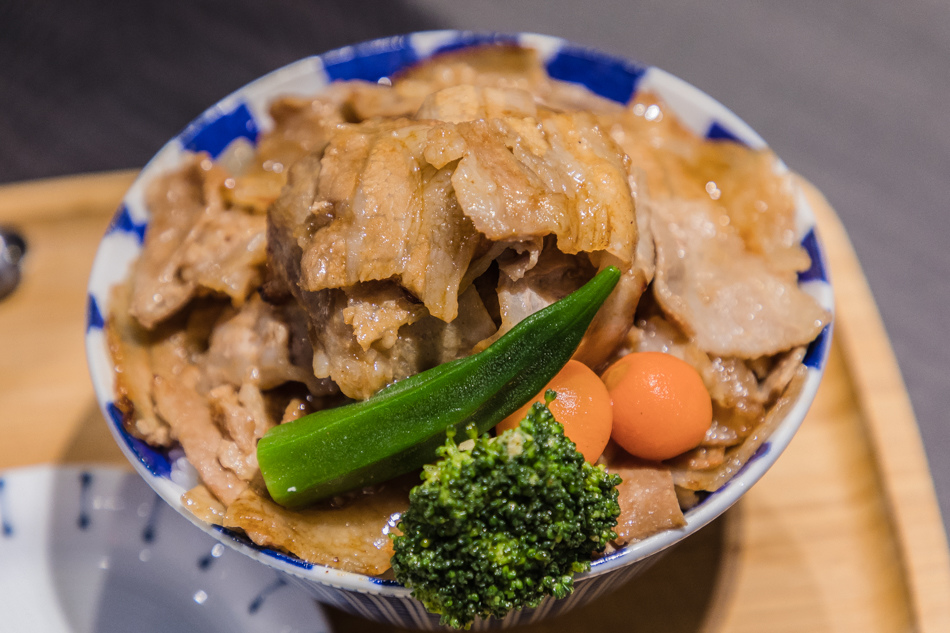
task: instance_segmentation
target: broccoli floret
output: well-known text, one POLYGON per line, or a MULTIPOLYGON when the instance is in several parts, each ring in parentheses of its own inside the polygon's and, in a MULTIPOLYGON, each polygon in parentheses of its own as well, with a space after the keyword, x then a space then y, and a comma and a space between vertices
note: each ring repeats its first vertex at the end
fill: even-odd
MULTIPOLYGON (((537 606, 547 594, 562 599, 573 591, 573 574, 589 570, 593 553, 602 551, 615 534, 614 530, 619 512, 617 487, 621 478, 586 462, 546 406, 537 402, 517 429, 507 430, 496 438, 473 438, 474 448, 461 450, 451 436, 439 450, 440 462, 424 467, 423 482, 411 491, 409 506, 398 526, 401 533, 393 536, 395 554, 391 560, 395 575, 430 612, 441 615, 441 624, 467 629, 476 617, 502 617, 511 610, 537 606)), ((546 394, 548 404, 555 395, 549 390, 546 394)))

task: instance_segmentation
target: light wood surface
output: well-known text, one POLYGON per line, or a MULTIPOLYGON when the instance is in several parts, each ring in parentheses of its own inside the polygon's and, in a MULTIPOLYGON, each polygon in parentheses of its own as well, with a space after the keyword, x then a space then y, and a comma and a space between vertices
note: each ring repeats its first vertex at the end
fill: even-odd
MULTIPOLYGON (((779 461, 733 510, 665 556, 654 567, 616 593, 563 618, 524 629, 538 631, 853 632, 950 632, 950 557, 917 427, 892 351, 860 267, 837 217, 815 190, 808 188, 828 254, 838 304, 835 336, 825 380, 801 430, 779 461)), ((23 284, 0 308, 0 469, 38 463, 91 462, 125 464, 96 405, 86 368, 83 344, 87 279, 97 243, 133 173, 121 172, 0 187, 0 224, 18 226, 28 241, 23 284)), ((371 625, 336 611, 331 615, 338 632, 371 629, 371 625)))

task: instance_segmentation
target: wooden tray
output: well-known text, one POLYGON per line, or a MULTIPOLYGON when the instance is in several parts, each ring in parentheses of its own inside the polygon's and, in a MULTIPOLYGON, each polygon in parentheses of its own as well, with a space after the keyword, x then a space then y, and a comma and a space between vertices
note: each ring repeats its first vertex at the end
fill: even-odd
MULTIPOLYGON (((804 426, 780 460, 732 511, 676 548, 642 576, 610 596, 567 616, 524 629, 528 631, 838 632, 950 631, 950 556, 918 430, 896 362, 862 272, 840 222, 821 196, 805 183, 819 216, 819 230, 827 247, 838 306, 836 332, 825 379, 804 426)), ((0 186, 0 223, 20 227, 28 242, 23 285, 0 308, 0 469, 38 463, 92 462, 126 464, 99 413, 87 374, 83 342, 87 279, 96 246, 134 172, 122 172, 0 186)), ((367 630, 371 625, 343 613, 331 612, 337 632, 367 630)))

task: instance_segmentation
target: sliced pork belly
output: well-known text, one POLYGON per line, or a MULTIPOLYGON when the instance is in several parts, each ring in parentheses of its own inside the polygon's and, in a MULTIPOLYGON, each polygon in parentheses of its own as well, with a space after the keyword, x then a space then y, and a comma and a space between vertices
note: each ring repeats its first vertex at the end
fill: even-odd
POLYGON ((266 258, 266 217, 233 210, 222 210, 205 214, 188 234, 181 248, 179 275, 184 281, 192 281, 200 288, 204 288, 230 297, 234 305, 241 305, 250 294, 263 281, 262 271, 266 258))
POLYGON ((495 334, 478 347, 483 348, 498 339, 525 318, 561 299, 580 287, 593 276, 594 269, 582 259, 564 254, 549 243, 539 254, 530 249, 519 255, 515 247, 498 257, 500 271, 497 292, 501 321, 501 325, 495 334), (537 264, 527 267, 533 259, 537 264))
POLYGON ((289 381, 306 384, 314 395, 322 395, 328 391, 328 385, 320 385, 312 374, 309 355, 299 354, 296 350, 293 330, 286 322, 284 308, 267 304, 256 294, 239 310, 230 310, 217 322, 211 334, 207 352, 202 357, 201 363, 209 388, 222 384, 239 385, 251 383, 264 390, 271 389, 289 381))
POLYGON ((452 123, 456 123, 480 119, 510 117, 537 117, 538 110, 533 97, 528 91, 512 88, 506 89, 465 84, 447 88, 433 93, 426 98, 414 118, 421 120, 430 119, 452 123))
MULTIPOLYGON (((313 350, 313 373, 319 378, 332 379, 349 398, 365 398, 390 382, 471 352, 472 347, 497 329, 476 292, 457 294, 467 263, 481 239, 451 203, 449 175, 430 168, 421 192, 411 193, 416 205, 408 211, 384 201, 390 226, 372 210, 367 198, 385 199, 389 190, 377 180, 366 180, 367 194, 361 194, 363 162, 371 159, 373 135, 345 127, 323 155, 311 155, 294 166, 283 194, 268 214, 270 261, 275 275, 306 311, 313 350), (458 320, 460 301, 470 302, 458 320), (422 299, 426 298, 440 317, 434 316, 422 299), (442 318, 452 316, 451 327, 442 318), (367 246, 366 240, 383 240, 367 246)), ((384 159, 395 146, 391 144, 376 157, 376 173, 383 176, 387 166, 384 159)))
POLYGON ((260 479, 259 467, 256 452, 257 442, 269 428, 275 426, 275 421, 268 416, 263 396, 255 384, 246 382, 237 390, 231 385, 222 385, 211 390, 208 395, 213 420, 224 436, 218 448, 217 457, 219 463, 245 481, 250 483, 260 479))
POLYGON ((479 231, 493 241, 507 241, 555 234, 560 251, 571 254, 604 250, 629 263, 637 242, 637 230, 634 206, 623 156, 613 142, 601 132, 593 118, 581 113, 558 114, 545 113, 540 120, 512 117, 459 123, 454 130, 461 142, 447 134, 461 153, 452 180, 459 203, 479 231))
POLYGON ((355 86, 343 83, 331 85, 323 94, 313 98, 290 96, 279 98, 270 105, 269 112, 274 124, 273 128, 261 135, 256 147, 233 145, 217 160, 227 165, 234 176, 226 181, 224 195, 226 200, 235 206, 263 215, 271 204, 278 198, 292 164, 309 153, 322 150, 333 128, 344 121, 344 113, 355 86))
POLYGON ((206 156, 196 155, 180 170, 161 176, 149 186, 146 197, 151 216, 141 255, 133 273, 133 293, 130 310, 143 326, 151 328, 178 310, 193 296, 198 283, 196 279, 182 276, 182 245, 206 213, 222 212, 220 189, 227 175, 222 168, 214 166, 206 156))
POLYGON ((629 455, 617 446, 611 445, 605 455, 608 471, 621 476, 622 481, 617 488, 620 513, 615 531, 619 537, 612 542, 618 546, 643 539, 658 532, 684 526, 686 522, 678 501, 670 471, 664 465, 638 459, 629 455))
MULTIPOLYGON (((459 297, 459 316, 450 323, 426 314, 413 320, 406 316, 407 312, 398 302, 381 302, 372 307, 381 322, 402 323, 394 340, 385 335, 364 348, 344 312, 348 307, 353 308, 360 302, 370 301, 362 292, 351 302, 348 291, 332 290, 329 315, 319 328, 314 328, 311 333, 314 344, 313 369, 316 377, 332 379, 347 397, 364 400, 386 385, 437 365, 469 354, 477 343, 490 335, 496 328, 473 285, 459 297)), ((364 305, 355 309, 362 311, 371 309, 364 305)), ((382 291, 381 296, 391 296, 392 292, 382 291)))
POLYGON ((374 344, 384 349, 391 349, 397 341, 399 329, 403 326, 414 322, 427 314, 425 308, 420 304, 412 302, 405 291, 395 284, 384 282, 372 282, 355 286, 347 291, 347 306, 342 309, 343 321, 352 327, 357 342, 365 352, 374 344))
POLYGON ((151 328, 175 313, 197 294, 218 293, 229 297, 235 305, 241 305, 247 297, 262 281, 262 270, 266 257, 265 216, 225 208, 221 193, 228 173, 202 155, 196 155, 186 166, 159 179, 149 188, 148 203, 152 216, 146 236, 142 255, 135 269, 131 312, 144 327, 151 328))
MULTIPOLYGON (((596 253, 591 256, 592 262, 596 264, 599 270, 611 264, 620 268, 622 274, 617 286, 596 315, 574 356, 578 360, 597 370, 601 370, 611 360, 634 323, 635 312, 655 273, 655 247, 649 219, 649 205, 638 203, 636 216, 637 224, 637 239, 633 262, 626 264, 614 255, 607 253, 596 253)), ((643 187, 638 178, 631 178, 631 188, 639 201, 643 187)))
POLYGON ((638 238, 632 263, 625 263, 614 255, 601 251, 579 257, 564 254, 551 243, 539 254, 537 249, 525 243, 495 243, 496 248, 507 246, 497 258, 500 272, 498 287, 498 298, 501 320, 499 331, 485 344, 495 340, 524 318, 560 299, 579 287, 599 270, 611 265, 619 267, 622 273, 618 285, 598 312, 574 356, 578 360, 593 368, 600 368, 608 361, 633 325, 636 308, 654 273, 654 252, 652 236, 646 214, 641 211, 638 215, 638 238))
POLYGON ((311 231, 329 223, 328 211, 329 205, 320 203, 317 198, 317 191, 321 169, 320 153, 311 153, 290 167, 287 184, 280 196, 270 208, 267 215, 267 258, 270 277, 264 291, 278 299, 291 295, 303 306, 312 318, 318 318, 325 309, 326 297, 303 289, 300 284, 302 250, 300 243, 309 237, 311 231))
MULTIPOLYGON (((492 241, 508 241, 559 233, 566 224, 566 197, 562 193, 549 189, 540 176, 522 163, 509 147, 518 143, 536 140, 517 133, 509 123, 500 119, 465 122, 451 128, 460 140, 450 143, 461 151, 461 156, 446 156, 452 159, 459 158, 452 180, 459 203, 476 228, 492 241)), ((534 142, 544 144, 539 130, 528 127, 538 139, 534 142)))
POLYGON ((458 297, 468 287, 462 284, 469 264, 483 239, 479 234, 470 220, 463 215, 453 190, 451 169, 443 168, 434 172, 432 167, 427 166, 424 171, 421 214, 410 232, 414 237, 401 279, 404 286, 419 298, 433 316, 446 321, 451 321, 459 314, 458 297))
POLYGON ((156 411, 168 424, 174 437, 181 445, 189 462, 195 466, 202 481, 215 496, 225 504, 232 503, 247 486, 246 482, 233 471, 222 465, 217 456, 225 449, 226 439, 221 429, 213 420, 211 407, 207 399, 199 392, 199 385, 202 379, 200 369, 190 361, 190 351, 185 332, 179 331, 151 348, 151 360, 154 373, 153 394, 156 411))
MULTIPOLYGON (((449 102, 433 103, 432 94, 456 86, 467 86, 466 90, 486 88, 490 90, 516 90, 523 93, 548 84, 549 80, 538 64, 536 52, 497 47, 474 54, 444 54, 429 62, 424 62, 401 74, 392 86, 359 81, 349 82, 352 92, 347 103, 355 119, 361 121, 379 117, 429 119, 452 120, 450 113, 471 112, 462 107, 472 102, 467 98, 461 98, 456 94, 449 102)), ((513 110, 509 99, 495 100, 492 94, 493 105, 486 116, 494 116, 500 112, 522 111, 522 105, 513 110)), ((470 120, 478 115, 467 118, 456 118, 456 120, 470 120)))
POLYGON ((420 102, 428 95, 443 88, 465 84, 537 91, 544 91, 551 81, 547 75, 536 51, 510 46, 490 46, 481 49, 441 54, 403 71, 393 83, 393 90, 406 97, 416 95, 420 102))
POLYGON ((362 121, 374 118, 390 118, 409 117, 418 110, 426 95, 422 92, 417 90, 404 90, 383 84, 355 80, 350 83, 351 93, 346 104, 351 114, 350 123, 354 120, 362 121))
POLYGON ((123 413, 126 424, 132 433, 152 445, 169 446, 173 441, 169 425, 157 415, 152 398, 153 375, 149 352, 154 337, 139 324, 131 315, 128 308, 132 293, 131 284, 126 283, 115 286, 111 293, 112 309, 105 325, 106 338, 115 368, 116 405, 123 413))
POLYGON ((480 238, 471 223, 464 219, 452 193, 451 171, 434 169, 421 159, 430 125, 397 123, 391 125, 351 127, 340 130, 328 147, 322 161, 318 192, 319 204, 327 207, 323 215, 330 223, 317 229, 305 240, 300 266, 300 287, 312 292, 330 288, 344 288, 362 282, 395 278, 422 302, 433 316, 449 321, 456 317, 459 285, 480 238))
POLYGON ((717 490, 741 469, 774 431, 788 413, 799 394, 807 373, 807 368, 801 364, 795 372, 785 390, 765 413, 754 428, 739 444, 726 448, 719 459, 711 461, 694 459, 700 455, 687 453, 683 459, 678 458, 668 463, 676 486, 683 489, 697 491, 701 490, 710 491, 717 490))
POLYGON ((718 221, 711 202, 666 201, 653 204, 653 231, 657 253, 657 266, 654 293, 663 310, 702 349, 713 355, 751 359, 774 354, 805 344, 812 340, 830 320, 830 314, 798 287, 794 272, 774 271, 767 256, 749 251, 740 236, 718 221))
POLYGON ((226 513, 220 522, 227 527, 241 529, 257 544, 290 552, 307 561, 357 573, 379 575, 389 569, 393 551, 388 533, 395 514, 403 512, 408 506, 408 490, 414 482, 403 478, 379 486, 370 494, 363 494, 359 491, 345 499, 341 506, 322 504, 300 510, 287 510, 249 488, 227 507, 226 513))
MULTIPOLYGON (((615 144, 597 128, 595 119, 582 115, 545 113, 540 120, 529 116, 458 122, 401 120, 338 126, 310 176, 295 167, 289 188, 270 212, 271 253, 292 292, 306 305, 305 295, 372 281, 394 280, 420 300, 430 315, 450 323, 458 314, 457 297, 474 278, 469 265, 486 239, 499 243, 529 243, 553 234, 561 251, 572 253, 606 251, 628 266, 633 262, 638 233, 627 167, 615 144), (292 245, 274 243, 294 237, 292 245)), ((518 90, 457 86, 433 95, 419 115, 456 120, 487 112, 508 113, 534 110, 529 98, 518 90)), ((314 305, 312 324, 327 312, 325 296, 314 305)))
POLYGON ((636 265, 625 265, 609 254, 598 253, 593 259, 598 262, 598 270, 612 264, 621 268, 621 276, 617 285, 595 316, 573 358, 598 371, 602 370, 615 353, 617 348, 633 325, 636 309, 649 283, 648 271, 636 265))
POLYGON ((630 188, 628 159, 622 151, 599 126, 595 118, 588 113, 568 113, 546 114, 542 116, 542 126, 551 148, 543 157, 550 170, 538 169, 550 185, 563 191, 571 202, 567 233, 558 234, 558 246, 562 251, 569 253, 606 251, 626 264, 632 262, 637 242, 637 225, 633 196, 630 188))

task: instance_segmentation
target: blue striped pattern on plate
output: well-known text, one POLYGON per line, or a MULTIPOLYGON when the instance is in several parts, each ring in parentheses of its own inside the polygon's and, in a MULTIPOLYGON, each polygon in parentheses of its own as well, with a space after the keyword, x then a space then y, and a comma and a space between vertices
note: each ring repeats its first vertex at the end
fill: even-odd
POLYGON ((331 630, 322 609, 312 601, 310 594, 291 584, 285 574, 265 569, 199 531, 174 512, 137 475, 118 468, 43 465, 0 471, 0 587, 0 628, 5 631, 39 631, 55 633, 95 630, 151 632, 174 631, 231 632, 237 621, 245 632, 308 631, 323 633, 331 630))
MULTIPOLYGON (((579 83, 605 98, 624 103, 639 89, 650 90, 666 101, 686 126, 705 138, 734 140, 754 148, 765 147, 765 141, 732 112, 701 91, 664 71, 543 35, 435 31, 381 39, 344 48, 299 61, 271 73, 242 88, 206 111, 170 142, 148 163, 122 203, 100 246, 90 280, 86 339, 90 368, 97 395, 119 443, 136 468, 164 499, 184 513, 179 498, 185 488, 178 483, 176 457, 147 446, 127 433, 113 393, 113 377, 103 334, 103 317, 108 312, 110 288, 126 277, 131 263, 141 249, 148 217, 142 194, 144 184, 162 171, 175 167, 187 151, 206 151, 216 157, 237 137, 252 142, 272 125, 267 115, 267 104, 280 94, 313 94, 335 79, 380 80, 432 55, 484 44, 515 44, 536 49, 553 78, 579 83)), ((656 559, 655 555, 723 513, 762 474, 790 440, 814 396, 828 352, 830 325, 809 348, 806 363, 811 370, 800 400, 786 421, 736 478, 687 514, 688 527, 660 534, 594 562, 592 571, 578 578, 575 594, 561 601, 548 601, 537 609, 513 614, 503 620, 476 623, 476 628, 505 626, 537 620, 588 601, 632 577, 656 559)), ((338 571, 300 561, 281 553, 258 547, 245 538, 209 525, 203 529, 265 564, 287 572, 320 599, 369 618, 415 628, 433 628, 437 623, 398 583, 338 571)), ((798 205, 802 244, 811 257, 811 267, 800 276, 800 284, 831 310, 832 298, 824 259, 814 228, 814 217, 802 198, 798 205)))

